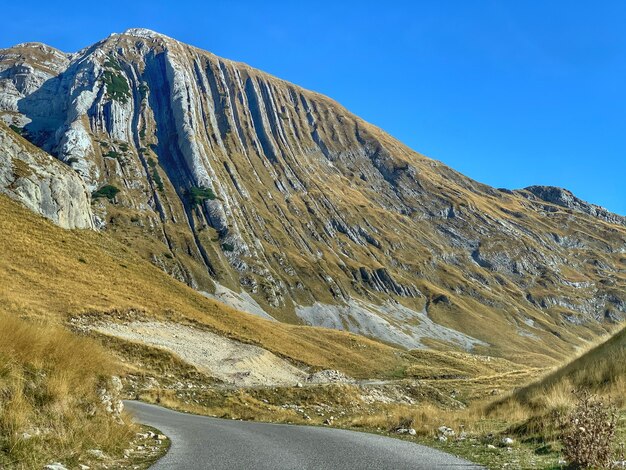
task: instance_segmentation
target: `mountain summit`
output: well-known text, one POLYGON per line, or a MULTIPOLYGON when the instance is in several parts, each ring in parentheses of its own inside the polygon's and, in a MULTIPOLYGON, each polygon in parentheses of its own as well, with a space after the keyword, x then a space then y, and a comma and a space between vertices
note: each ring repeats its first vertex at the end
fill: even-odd
POLYGON ((201 291, 244 310, 286 321, 349 330, 408 348, 450 346, 515 357, 524 352, 528 362, 544 363, 546 357, 559 358, 585 338, 603 332, 607 323, 623 319, 626 308, 626 219, 587 203, 559 188, 533 187, 515 191, 496 189, 476 182, 417 152, 359 118, 332 100, 242 64, 227 60, 146 29, 130 29, 70 55, 43 44, 27 43, 0 51, 0 115, 14 130, 0 126, 0 133, 16 132, 76 171, 92 193, 91 209, 84 208, 99 230, 106 230, 176 278, 201 291))

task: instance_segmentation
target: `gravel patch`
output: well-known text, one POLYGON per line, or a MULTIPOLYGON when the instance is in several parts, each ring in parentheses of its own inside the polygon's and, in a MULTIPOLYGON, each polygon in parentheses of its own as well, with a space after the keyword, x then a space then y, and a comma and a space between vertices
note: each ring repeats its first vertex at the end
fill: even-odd
POLYGON ((239 386, 260 386, 293 385, 307 380, 308 374, 263 348, 229 339, 210 332, 170 322, 148 321, 133 321, 125 324, 115 323, 98 324, 91 327, 93 331, 131 341, 139 342, 166 350, 175 354, 186 362, 211 375, 227 383, 239 386))

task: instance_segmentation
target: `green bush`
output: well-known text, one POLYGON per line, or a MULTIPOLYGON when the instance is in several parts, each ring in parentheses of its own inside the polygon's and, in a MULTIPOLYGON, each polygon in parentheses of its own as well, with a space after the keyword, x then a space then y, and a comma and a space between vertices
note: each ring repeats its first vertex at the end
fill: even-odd
POLYGON ((113 158, 117 159, 118 158, 122 155, 118 152, 113 150, 111 150, 104 154, 104 157, 113 158))
POLYGON ((105 185, 96 191, 92 193, 92 199, 96 199, 105 197, 110 200, 114 199, 115 197, 120 191, 118 188, 112 185, 105 185))
POLYGON ((103 74, 103 80, 106 86, 106 90, 109 98, 120 102, 124 105, 127 102, 130 96, 130 91, 128 83, 122 74, 113 72, 107 69, 103 74))
POLYGON ((157 163, 152 157, 148 157, 147 162, 148 166, 152 169, 152 173, 151 173, 153 181, 154 181, 157 186, 159 191, 164 191, 164 185, 162 179, 159 174, 157 168, 157 163))
POLYGON ((109 56, 104 63, 104 66, 116 70, 120 71, 122 70, 120 65, 118 61, 113 57, 109 56))
POLYGON ((21 136, 24 132, 23 128, 21 128, 15 125, 11 124, 10 126, 9 124, 10 129, 14 131, 16 133, 21 136))
POLYGON ((157 186, 159 191, 163 192, 164 190, 164 185, 162 180, 156 168, 154 168, 152 174, 153 179, 157 186))
POLYGON ((233 244, 229 243, 223 243, 222 246, 223 251, 229 252, 233 252, 235 248, 233 244))
POLYGON ((191 205, 194 207, 202 203, 207 200, 212 200, 217 199, 212 189, 204 187, 192 187, 188 190, 187 194, 191 205))

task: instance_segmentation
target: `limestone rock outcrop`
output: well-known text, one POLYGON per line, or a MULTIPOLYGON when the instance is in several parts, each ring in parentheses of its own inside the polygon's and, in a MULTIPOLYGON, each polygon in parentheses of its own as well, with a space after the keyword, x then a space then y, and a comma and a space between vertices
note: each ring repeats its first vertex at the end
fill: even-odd
POLYGON ((82 179, 70 168, 23 139, 5 125, 0 122, 0 192, 22 203, 35 212, 39 213, 64 228, 94 228, 89 193, 82 179))

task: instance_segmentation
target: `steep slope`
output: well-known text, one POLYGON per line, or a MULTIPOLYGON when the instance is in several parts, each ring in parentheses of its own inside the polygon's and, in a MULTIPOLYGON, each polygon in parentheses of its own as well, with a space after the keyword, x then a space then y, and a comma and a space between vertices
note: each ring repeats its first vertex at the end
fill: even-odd
POLYGON ((462 347, 542 364, 546 357, 565 357, 574 345, 607 329, 605 323, 622 320, 626 307, 626 230, 624 219, 568 196, 560 189, 498 190, 472 181, 440 163, 420 155, 327 98, 278 79, 243 64, 232 62, 150 31, 137 29, 114 35, 71 56, 40 44, 23 44, 0 52, 0 103, 4 119, 21 128, 30 140, 75 169, 99 198, 92 204, 99 226, 178 279, 206 293, 239 291, 238 304, 256 311, 261 308, 280 320, 354 331, 409 348, 429 346, 462 347))
MULTIPOLYGON (((508 388, 523 383, 540 372, 502 359, 457 352, 405 351, 353 334, 329 329, 285 324, 240 312, 208 298, 172 278, 105 233, 88 230, 64 230, 5 196, 0 194, 0 316, 0 442, 0 464, 12 469, 17 458, 27 467, 41 467, 45 461, 61 460, 69 467, 82 462, 99 469, 105 462, 83 460, 95 446, 115 458, 128 448, 128 433, 82 405, 92 402, 94 379, 119 375, 125 395, 189 411, 239 419, 321 424, 332 414, 347 423, 356 416, 370 417, 375 410, 398 402, 450 408, 461 405, 444 385, 439 391, 439 379, 452 376, 465 381, 489 379, 491 385, 508 388), (223 346, 230 343, 250 352, 243 373, 233 381, 234 358, 223 346), (303 387, 275 380, 286 365, 308 379, 303 387), (344 383, 335 369, 363 381, 344 383), (34 439, 23 437, 37 432, 37 426, 45 433, 34 439), (49 429, 59 431, 60 435, 44 432, 49 429), (93 336, 96 341, 75 336, 93 336), (280 359, 269 363, 268 356, 280 359)), ((136 442, 130 447, 145 446, 146 442, 136 442)), ((108 464, 111 469, 124 463, 108 464)))
POLYGON ((118 393, 112 381, 112 374, 116 372, 116 367, 96 342, 83 338, 79 338, 66 331, 46 325, 35 325, 0 312, 0 414, 0 467, 4 469, 40 469, 52 462, 64 461, 68 466, 79 467, 79 462, 99 465, 88 451, 97 447, 107 454, 121 458, 138 429, 130 424, 120 421, 118 393), (102 399, 102 392, 108 396, 108 410, 102 399))
MULTIPOLYGON (((184 343, 184 333, 192 330, 204 341, 197 341, 190 346, 209 349, 212 354, 225 352, 216 350, 228 342, 239 342, 249 349, 263 349, 305 370, 312 371, 336 369, 355 378, 397 378, 400 371, 426 378, 452 370, 457 374, 468 376, 499 372, 503 369, 527 370, 502 359, 492 360, 463 353, 445 354, 427 350, 410 353, 351 333, 322 328, 286 324, 238 311, 205 296, 169 276, 105 233, 86 230, 64 230, 5 196, 0 195, 0 272, 0 314, 9 318, 17 315, 44 325, 64 324, 74 328, 86 324, 105 329, 130 330, 134 324, 127 319, 144 320, 143 328, 168 323, 176 325, 184 343), (223 337, 220 345, 210 345, 205 339, 217 335, 223 337)), ((115 350, 137 355, 139 350, 132 342, 115 350)), ((159 338, 158 333, 148 337, 147 343, 159 338)), ((179 358, 175 367, 182 369, 182 362, 179 358)))

